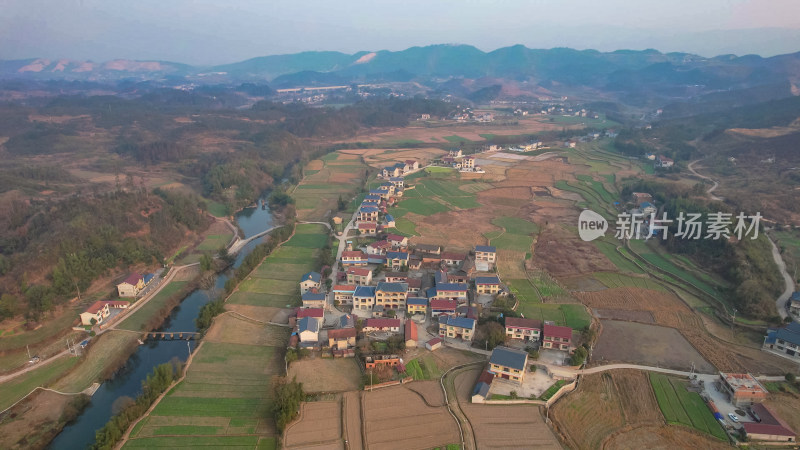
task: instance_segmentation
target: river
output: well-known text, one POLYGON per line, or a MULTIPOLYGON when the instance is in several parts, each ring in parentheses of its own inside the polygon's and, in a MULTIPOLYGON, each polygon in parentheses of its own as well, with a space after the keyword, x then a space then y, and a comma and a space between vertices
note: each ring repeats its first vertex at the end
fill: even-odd
MULTIPOLYGON (((195 341, 167 340, 148 340, 144 345, 140 345, 120 370, 115 374, 114 378, 103 383, 93 396, 90 403, 82 412, 75 421, 65 427, 50 444, 49 448, 58 450, 67 449, 85 449, 94 442, 95 431, 103 427, 112 415, 112 406, 117 399, 125 396, 134 398, 141 393, 141 384, 156 366, 176 358, 185 361, 196 346, 195 341)), ((189 294, 171 313, 157 331, 196 331, 195 320, 202 306, 211 300, 216 292, 222 290, 232 268, 217 277, 215 290, 196 290, 189 294)), ((261 207, 265 202, 265 197, 259 201, 259 206, 254 208, 246 208, 236 214, 235 218, 246 239, 273 226, 273 218, 268 207, 261 207)), ((232 269, 239 267, 244 257, 267 237, 249 243, 238 253, 232 269)))

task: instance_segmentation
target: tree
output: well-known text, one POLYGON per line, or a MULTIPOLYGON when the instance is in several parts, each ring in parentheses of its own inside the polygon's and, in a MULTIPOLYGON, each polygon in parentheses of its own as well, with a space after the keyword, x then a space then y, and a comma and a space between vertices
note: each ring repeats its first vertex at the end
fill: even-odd
POLYGON ((505 329, 501 324, 492 320, 479 325, 478 326, 475 333, 474 341, 477 345, 477 347, 491 350, 497 346, 504 343, 506 338, 505 329))
POLYGON ((573 353, 570 360, 571 365, 576 366, 582 365, 585 361, 588 354, 586 347, 581 346, 576 349, 573 353))
POLYGON ((200 265, 202 270, 205 271, 211 270, 213 263, 213 259, 210 254, 206 253, 203 253, 200 259, 200 265))
POLYGON ((790 383, 794 383, 796 381, 796 377, 793 373, 789 372, 785 374, 785 380, 790 383))

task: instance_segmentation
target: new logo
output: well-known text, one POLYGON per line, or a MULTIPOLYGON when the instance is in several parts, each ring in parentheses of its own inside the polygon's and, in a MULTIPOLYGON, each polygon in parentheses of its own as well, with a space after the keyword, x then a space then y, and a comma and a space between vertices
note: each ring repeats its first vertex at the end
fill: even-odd
POLYGON ((589 209, 585 209, 581 213, 579 217, 578 229, 580 238, 584 241, 591 241, 604 235, 608 228, 608 223, 606 219, 599 214, 589 209))

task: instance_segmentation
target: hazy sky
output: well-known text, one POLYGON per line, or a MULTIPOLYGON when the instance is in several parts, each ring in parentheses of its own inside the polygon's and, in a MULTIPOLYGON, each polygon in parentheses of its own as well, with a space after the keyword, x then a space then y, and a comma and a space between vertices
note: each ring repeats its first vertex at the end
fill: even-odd
POLYGON ((493 1, 441 0, 368 1, 360 0, 289 1, 279 0, 0 0, 0 59, 17 59, 34 57, 106 60, 119 58, 168 60, 193 64, 213 64, 233 62, 257 56, 313 50, 336 50, 351 53, 361 50, 401 50, 411 46, 444 43, 471 44, 485 51, 519 43, 535 49, 562 46, 603 50, 656 48, 663 51, 686 51, 708 56, 725 53, 770 55, 800 51, 800 0, 497 0, 493 1))

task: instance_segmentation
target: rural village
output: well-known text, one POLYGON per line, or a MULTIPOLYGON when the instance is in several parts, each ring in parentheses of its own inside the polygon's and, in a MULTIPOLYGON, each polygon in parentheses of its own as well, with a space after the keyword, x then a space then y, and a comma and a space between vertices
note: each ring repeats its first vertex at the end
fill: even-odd
MULTIPOLYGON (((575 202, 606 214, 624 212, 649 216, 661 210, 654 193, 634 192, 622 199, 605 181, 610 176, 566 175, 574 161, 612 160, 597 167, 618 173, 670 168, 670 158, 645 154, 639 162, 612 155, 599 145, 615 131, 609 130, 547 145, 537 140, 510 146, 490 145, 470 155, 460 150, 342 150, 307 163, 304 180, 292 191, 299 211, 294 230, 227 298, 225 310, 205 333, 133 332, 140 345, 149 339, 202 340, 189 361, 186 378, 126 435, 127 445, 146 446, 158 435, 179 427, 211 427, 224 434, 279 435, 283 448, 490 448, 495 447, 592 448, 624 438, 623 425, 638 443, 650 442, 647 433, 664 433, 698 448, 721 448, 739 442, 791 445, 796 439, 797 419, 770 399, 777 386, 786 395, 784 371, 800 362, 800 323, 789 321, 783 328, 770 328, 759 349, 738 344, 731 331, 692 311, 716 300, 700 284, 655 283, 664 274, 633 254, 650 251, 639 243, 619 246, 602 239, 594 253, 572 237, 567 248, 555 248, 554 236, 564 239, 567 228, 546 224, 574 217, 575 202), (295 420, 276 428, 246 410, 265 414, 264 402, 271 402, 272 377, 282 375, 301 384, 308 397, 295 420), (242 415, 222 425, 204 417, 203 400, 220 395, 231 402, 221 414, 242 415), (724 343, 700 330, 723 328, 724 343), (220 378, 221 362, 240 370, 220 378), (321 264, 320 252, 331 252, 332 264, 321 264), (597 254, 606 256, 616 267, 599 261, 597 254), (537 257, 547 272, 530 264, 537 257), (354 176, 354 172, 372 171, 369 177, 354 176), (324 183, 344 185, 340 191, 324 183), (571 423, 584 424, 578 433, 571 423), (618 400, 622 408, 607 406, 618 400)), ((143 274, 130 273, 117 286, 118 299, 97 301, 80 314, 79 330, 92 331, 95 340, 116 328, 170 281, 174 267, 143 274)), ((787 304, 790 317, 800 317, 800 293, 794 292, 787 304)), ((85 339, 70 352, 91 351, 91 339, 85 339)), ((226 245, 241 249, 242 239, 234 235, 226 245)), ((257 443, 272 446, 277 438, 259 438, 257 443)))

